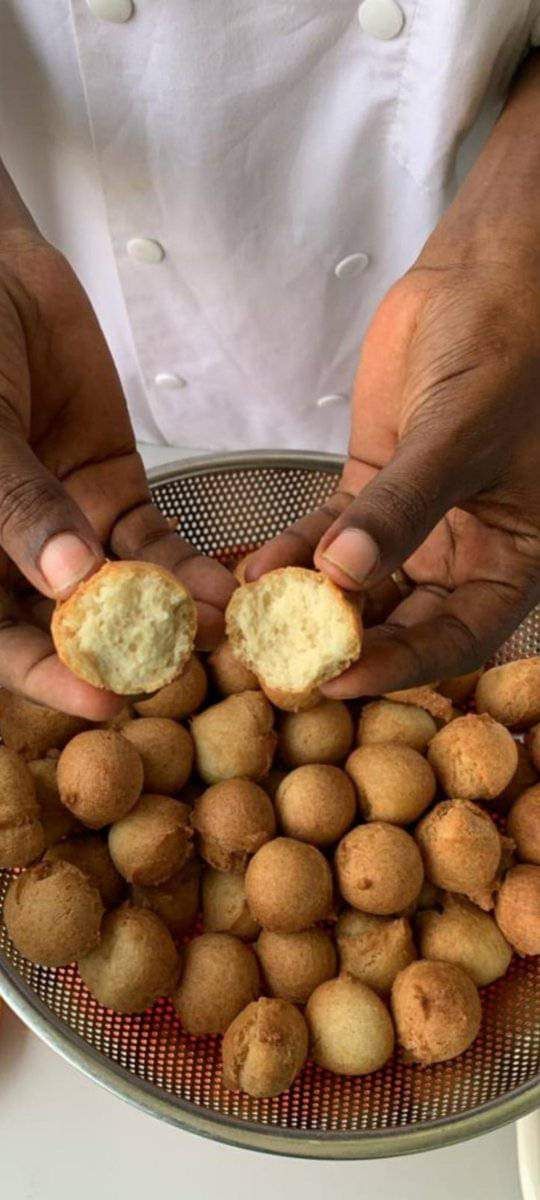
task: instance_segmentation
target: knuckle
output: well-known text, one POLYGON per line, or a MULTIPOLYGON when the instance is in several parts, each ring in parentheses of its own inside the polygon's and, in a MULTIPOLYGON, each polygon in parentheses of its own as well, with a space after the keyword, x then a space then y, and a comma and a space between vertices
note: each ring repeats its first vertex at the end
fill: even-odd
POLYGON ((51 480, 21 475, 12 471, 5 470, 0 473, 0 541, 20 536, 25 536, 34 526, 43 526, 44 516, 50 516, 51 509, 60 510, 62 502, 59 487, 51 480))
POLYGON ((462 619, 454 613, 447 613, 440 616, 438 624, 438 635, 439 645, 445 653, 459 660, 460 667, 464 671, 471 671, 482 665, 485 657, 475 631, 462 619))

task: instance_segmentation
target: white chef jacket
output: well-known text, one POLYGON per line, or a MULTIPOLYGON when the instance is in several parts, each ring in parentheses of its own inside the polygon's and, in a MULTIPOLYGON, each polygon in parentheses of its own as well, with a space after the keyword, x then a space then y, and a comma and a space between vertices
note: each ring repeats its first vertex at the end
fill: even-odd
POLYGON ((350 390, 363 333, 383 292, 413 261, 491 128, 520 59, 540 37, 540 0, 362 0, 240 0, 2 0, 0 7, 0 136, 5 163, 44 233, 65 252, 89 292, 120 372, 137 435, 141 440, 215 449, 283 446, 344 451, 347 440, 350 390))

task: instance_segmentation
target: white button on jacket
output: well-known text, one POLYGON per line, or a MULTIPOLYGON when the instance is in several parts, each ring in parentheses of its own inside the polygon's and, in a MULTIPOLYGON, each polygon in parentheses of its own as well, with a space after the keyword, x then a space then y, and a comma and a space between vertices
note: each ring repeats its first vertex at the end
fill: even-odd
POLYGON ((219 20, 217 0, 19 0, 0 6, 0 119, 4 159, 41 229, 67 255, 90 294, 113 351, 139 439, 215 449, 284 446, 344 450, 347 443, 350 393, 363 333, 384 291, 411 265, 496 119, 519 61, 539 34, 540 0, 302 0, 294 5, 237 0, 219 20), (161 381, 176 374, 176 363, 190 388, 161 381))

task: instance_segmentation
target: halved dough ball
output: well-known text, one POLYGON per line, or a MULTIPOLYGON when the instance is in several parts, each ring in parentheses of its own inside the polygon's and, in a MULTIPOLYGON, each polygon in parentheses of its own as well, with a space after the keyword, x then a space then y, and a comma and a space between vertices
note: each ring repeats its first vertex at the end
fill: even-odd
POLYGON ((171 995, 176 983, 180 967, 180 959, 171 935, 161 920, 152 912, 126 903, 106 915, 102 923, 100 944, 94 950, 79 959, 78 965, 82 980, 101 1005, 123 1013, 142 1012, 159 997, 171 995))
POLYGON ((101 835, 85 833, 81 836, 68 838, 50 847, 44 857, 44 862, 67 862, 75 866, 86 875, 98 890, 105 909, 109 909, 117 905, 125 898, 126 890, 125 882, 116 869, 109 852, 106 840, 101 835))
POLYGON ((459 707, 463 707, 466 703, 474 691, 477 684, 483 673, 483 667, 478 670, 444 680, 437 685, 437 690, 444 696, 451 700, 453 704, 459 707))
POLYGON ((280 837, 261 847, 250 861, 245 876, 246 895, 250 912, 263 927, 280 932, 291 932, 303 929, 329 916, 332 905, 332 875, 327 861, 315 847, 293 839, 280 837))
POLYGON ((514 740, 508 730, 486 714, 478 715, 470 714, 454 720, 438 732, 431 742, 428 751, 428 758, 447 796, 465 799, 492 799, 498 796, 510 781, 517 767, 518 755, 514 740))
POLYGON ((462 968, 453 963, 420 960, 409 965, 397 976, 392 989, 392 1008, 398 1039, 405 1050, 407 1059, 425 1064, 439 1062, 454 1058, 468 1049, 478 1034, 481 1022, 481 1004, 475 984, 462 968))
POLYGON ((235 653, 228 638, 224 639, 209 657, 207 663, 211 681, 219 694, 223 696, 227 696, 258 688, 257 676, 242 663, 235 653))
POLYGON ((527 727, 540 720, 540 656, 512 661, 485 671, 478 682, 475 693, 476 708, 479 713, 486 712, 503 725, 515 728, 527 727))
POLYGON ((141 758, 134 746, 117 731, 96 729, 79 734, 68 743, 58 761, 57 778, 61 801, 85 825, 91 828, 98 829, 120 819, 133 807, 141 792, 143 784, 143 768, 141 758))
POLYGON ((401 913, 418 898, 422 885, 424 874, 421 856, 414 839, 406 832, 397 826, 381 822, 373 822, 353 829, 340 841, 336 851, 335 862, 340 891, 345 900, 354 907, 364 912, 386 915, 401 913))
POLYGON ((57 762, 51 758, 43 758, 28 763, 28 767, 34 780, 41 823, 43 827, 45 848, 51 847, 61 839, 81 828, 79 823, 72 812, 61 803, 57 780, 57 762))
POLYGON ((317 986, 336 975, 337 959, 335 947, 330 936, 318 927, 295 932, 275 932, 265 929, 259 935, 255 948, 266 984, 271 995, 299 1004, 305 1004, 317 986))
POLYGON ((484 986, 503 976, 507 971, 513 952, 492 917, 462 896, 445 894, 442 901, 443 911, 431 910, 418 913, 415 919, 420 951, 422 958, 455 963, 467 973, 478 987, 484 986))
POLYGON ((389 993, 396 975, 417 957, 409 920, 404 917, 386 917, 364 913, 354 909, 348 909, 339 916, 336 927, 336 933, 341 969, 349 973, 383 996, 389 993))
POLYGON ((247 941, 252 940, 258 936, 260 926, 249 911, 245 890, 245 883, 243 874, 207 868, 203 874, 202 894, 203 922, 206 932, 226 932, 247 941))
POLYGON ((9 935, 18 951, 27 958, 51 967, 68 964, 98 944, 103 907, 98 890, 84 873, 76 867, 65 862, 42 862, 12 880, 9 886, 4 905, 4 920, 9 935))
POLYGON ((160 885, 149 887, 134 885, 130 891, 134 905, 151 910, 161 919, 175 939, 181 938, 192 930, 198 914, 201 870, 199 861, 193 859, 188 862, 181 871, 160 885))
POLYGON ((6 747, 21 755, 25 760, 35 760, 45 755, 52 749, 62 749, 69 739, 86 728, 88 724, 84 719, 66 714, 34 703, 20 696, 12 694, 2 689, 0 693, 0 734, 6 747))
POLYGON ((192 815, 192 825, 199 835, 200 854, 209 865, 221 870, 243 872, 249 857, 274 836, 276 823, 273 805, 267 793, 251 780, 238 778, 225 780, 210 787, 196 800, 192 815))
POLYGON ((367 821, 383 821, 405 826, 417 819, 433 801, 436 791, 436 780, 430 765, 419 752, 406 744, 364 744, 352 752, 346 763, 346 770, 355 784, 360 810, 367 821))
POLYGON ((525 791, 514 803, 508 815, 507 826, 508 835, 512 838, 515 844, 518 857, 525 862, 540 865, 540 784, 525 791))
POLYGON ((226 611, 226 628, 233 650, 242 663, 258 677, 261 686, 279 707, 295 711, 312 702, 321 684, 339 675, 358 658, 360 653, 362 628, 359 610, 353 600, 324 575, 299 567, 286 567, 271 571, 255 582, 239 587, 233 594, 226 611))
POLYGON ((540 954, 540 866, 528 864, 515 866, 507 873, 497 896, 495 911, 496 921, 504 936, 519 954, 523 956, 540 954))
POLYGON ((394 1030, 388 1010, 378 995, 371 989, 350 974, 345 974, 321 984, 312 994, 307 1004, 305 1013, 310 1034, 311 1056, 318 1065, 339 1074, 362 1075, 377 1070, 385 1064, 392 1054, 394 1046, 394 1030))
POLYGON ((192 653, 197 623, 196 606, 188 591, 169 571, 152 563, 120 561, 107 563, 87 580, 82 582, 67 599, 57 604, 51 623, 51 632, 58 655, 73 673, 96 687, 109 689, 119 694, 152 692, 167 684, 181 673, 192 653))
POLYGON ((174 1004, 186 1032, 196 1035, 224 1033, 239 1012, 260 995, 260 978, 257 960, 252 948, 234 937, 224 933, 206 933, 190 941, 185 951, 183 974, 178 988, 173 998, 174 1004))
POLYGON ((154 717, 141 717, 123 726, 122 733, 136 748, 142 760, 144 776, 143 789, 147 792, 156 792, 161 794, 170 795, 180 792, 188 780, 193 766, 194 748, 191 736, 181 725, 171 719, 154 717))
POLYGON ((276 812, 284 833, 288 836, 320 846, 330 845, 338 840, 352 824, 356 814, 356 796, 354 788, 344 771, 332 765, 307 764, 295 769, 285 777, 278 788, 276 796, 276 812))
POLYGON ((419 706, 381 699, 367 704, 363 707, 360 717, 357 740, 360 746, 381 743, 401 743, 409 746, 421 753, 425 751, 430 740, 437 733, 437 725, 431 714, 419 706))
POLYGON ((492 895, 501 862, 502 844, 497 828, 489 814, 476 805, 464 800, 447 800, 439 803, 417 826, 415 836, 421 851, 427 876, 436 885, 448 891, 463 893, 483 908, 492 908, 492 895))
POLYGON ((253 1097, 274 1097, 289 1088, 306 1061, 308 1046, 308 1030, 304 1019, 297 1008, 283 1000, 262 998, 248 1005, 235 1019, 226 1032, 222 1044, 223 1067, 223 1083, 225 1087, 244 1091, 253 1097))
POLYGON ((292 767, 310 763, 321 764, 337 764, 343 761, 350 750, 353 740, 353 722, 349 711, 343 702, 335 700, 325 700, 308 710, 287 714, 281 718, 278 737, 279 754, 284 763, 292 767))
POLYGON ((181 802, 170 797, 144 793, 129 813, 110 827, 108 838, 109 850, 116 868, 128 882, 148 886, 159 885, 182 869, 192 855, 192 831, 189 819, 189 808, 181 802))
POLYGON ((161 688, 153 695, 134 703, 134 709, 141 717, 160 717, 179 721, 195 712, 202 706, 207 694, 207 677, 204 667, 196 655, 191 655, 181 673, 170 683, 161 688))
POLYGON ((270 703, 260 691, 247 691, 239 695, 231 696, 196 716, 191 723, 191 731, 195 747, 197 769, 202 778, 209 784, 235 777, 261 779, 267 774, 271 766, 277 738, 273 731, 273 713, 270 703))
POLYGON ((13 751, 5 746, 0 746, 0 868, 28 865, 40 856, 45 846, 45 836, 36 791, 35 781, 26 763, 13 751))

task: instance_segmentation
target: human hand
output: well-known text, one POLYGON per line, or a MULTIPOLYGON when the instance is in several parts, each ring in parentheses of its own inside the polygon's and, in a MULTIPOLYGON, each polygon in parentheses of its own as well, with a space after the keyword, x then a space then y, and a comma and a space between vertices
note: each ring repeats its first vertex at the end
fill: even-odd
POLYGON ((7 230, 0 241, 0 581, 8 591, 0 596, 0 684, 50 706, 98 720, 111 716, 119 706, 118 699, 75 678, 57 658, 47 629, 51 600, 68 595, 78 581, 93 572, 109 551, 121 558, 148 559, 168 567, 183 581, 198 602, 199 645, 211 649, 223 634, 223 610, 235 585, 229 573, 217 563, 200 555, 174 532, 151 500, 116 370, 88 298, 65 259, 32 229, 7 230), (37 589, 42 599, 37 603, 28 586, 37 589))
POLYGON ((245 575, 250 580, 277 566, 314 564, 347 589, 375 596, 385 580, 402 565, 412 589, 384 623, 367 631, 361 661, 322 689, 326 695, 340 698, 376 694, 470 671, 482 663, 515 627, 540 595, 540 292, 537 273, 499 261, 431 262, 428 247, 416 266, 393 287, 379 307, 367 334, 355 383, 349 457, 338 490, 321 509, 298 522, 251 557, 245 575))

